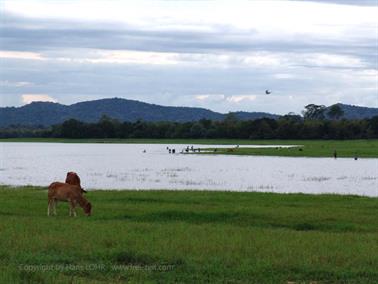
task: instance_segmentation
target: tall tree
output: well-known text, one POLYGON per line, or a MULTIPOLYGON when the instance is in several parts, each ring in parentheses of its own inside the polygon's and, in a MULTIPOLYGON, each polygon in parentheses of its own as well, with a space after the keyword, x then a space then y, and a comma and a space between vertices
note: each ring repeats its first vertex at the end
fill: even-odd
POLYGON ((341 105, 335 104, 330 107, 327 113, 327 114, 331 119, 335 119, 337 120, 343 116, 344 114, 344 112, 340 106, 341 105))
POLYGON ((306 106, 305 105, 305 110, 302 112, 305 119, 317 119, 321 120, 325 118, 324 114, 325 110, 325 106, 323 105, 310 104, 306 106))

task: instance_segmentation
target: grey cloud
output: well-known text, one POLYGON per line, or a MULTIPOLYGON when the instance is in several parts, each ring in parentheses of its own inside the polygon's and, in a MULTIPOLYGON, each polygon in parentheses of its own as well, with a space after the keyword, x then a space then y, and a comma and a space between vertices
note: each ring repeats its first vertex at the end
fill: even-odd
POLYGON ((254 33, 254 31, 242 32, 234 30, 231 35, 233 40, 227 39, 227 34, 222 34, 226 27, 214 27, 220 31, 211 32, 183 31, 173 29, 169 30, 154 30, 140 29, 122 24, 77 22, 71 21, 32 19, 4 13, 3 21, 1 23, 1 41, 3 49, 20 51, 23 50, 47 50, 53 48, 85 48, 112 49, 126 49, 148 51, 173 52, 202 52, 208 50, 244 50, 248 49, 248 43, 243 42, 254 33))
POLYGON ((31 60, 1 59, 0 80, 12 82, 31 82, 32 84, 16 87, 10 85, 0 86, 0 105, 19 105, 21 94, 30 93, 48 94, 62 103, 73 103, 77 101, 110 97, 122 97, 141 100, 157 104, 172 105, 201 106, 223 112, 231 110, 262 111, 285 113, 292 111, 300 112, 304 105, 311 102, 327 104, 339 102, 352 103, 360 102, 366 105, 376 106, 376 84, 372 81, 367 81, 364 74, 357 76, 364 68, 376 69, 377 48, 376 43, 376 34, 363 38, 361 34, 351 30, 351 35, 345 38, 333 39, 301 35, 288 39, 275 39, 265 38, 255 31, 241 31, 232 27, 214 26, 211 32, 170 29, 166 30, 147 30, 116 23, 79 22, 45 19, 31 19, 3 13, 0 25, 0 49, 15 51, 35 51, 51 59, 45 61, 31 60), (67 62, 55 60, 56 57, 80 58, 88 55, 91 49, 118 50, 117 49, 160 52, 195 53, 213 54, 238 53, 253 51, 273 52, 273 54, 286 53, 290 56, 301 54, 305 57, 309 53, 322 53, 355 56, 364 63, 364 67, 309 64, 305 62, 296 65, 258 68, 244 66, 236 62, 227 68, 220 68, 204 65, 184 66, 161 66, 117 64, 94 64, 79 61, 67 62), (195 100, 195 96, 200 94, 245 95, 257 95, 257 100, 240 104, 231 104, 224 100, 205 102, 195 100), (291 79, 274 77, 275 73, 290 73, 291 79), (273 95, 269 97, 262 95, 266 88, 273 89, 273 95))
POLYGON ((1 23, 1 48, 5 50, 20 51, 33 51, 46 53, 50 51, 59 52, 59 50, 76 49, 131 50, 143 51, 189 53, 250 52, 248 51, 295 52, 303 53, 314 52, 330 53, 335 52, 347 55, 366 56, 376 53, 376 46, 374 42, 374 36, 364 38, 351 36, 343 39, 337 39, 315 38, 309 35, 299 35, 290 39, 270 39, 262 37, 255 31, 241 31, 231 27, 219 26, 214 26, 212 32, 197 31, 167 30, 152 30, 140 29, 130 26, 112 23, 99 23, 77 22, 57 20, 31 19, 5 13, 4 19, 1 23))

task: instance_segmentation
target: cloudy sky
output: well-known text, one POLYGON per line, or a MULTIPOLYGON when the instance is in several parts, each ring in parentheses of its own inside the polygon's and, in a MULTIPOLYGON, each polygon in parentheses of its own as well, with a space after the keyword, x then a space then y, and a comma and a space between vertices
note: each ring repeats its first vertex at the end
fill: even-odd
POLYGON ((164 105, 203 107, 222 112, 235 111, 264 111, 281 114, 292 112, 299 113, 306 104, 312 103, 328 105, 339 102, 364 106, 378 107, 378 0, 291 1, 185 0, 116 1, 76 0, 0 0, 0 106, 19 106, 35 101, 52 101, 66 104, 103 98, 120 97, 164 105), (266 89, 273 90, 269 96, 264 93, 266 89))

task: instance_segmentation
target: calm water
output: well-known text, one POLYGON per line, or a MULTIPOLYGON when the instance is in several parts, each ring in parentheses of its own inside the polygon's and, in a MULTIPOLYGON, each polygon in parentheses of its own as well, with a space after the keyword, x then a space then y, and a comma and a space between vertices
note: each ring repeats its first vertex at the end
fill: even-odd
POLYGON ((53 181, 63 181, 67 171, 75 171, 81 176, 83 188, 92 189, 194 189, 244 191, 257 191, 352 194, 378 196, 378 159, 360 159, 356 161, 351 158, 294 158, 251 156, 193 155, 168 154, 166 147, 175 148, 178 153, 185 145, 141 144, 73 144, 51 143, 0 143, 0 183, 10 185, 35 185, 46 186, 53 181))

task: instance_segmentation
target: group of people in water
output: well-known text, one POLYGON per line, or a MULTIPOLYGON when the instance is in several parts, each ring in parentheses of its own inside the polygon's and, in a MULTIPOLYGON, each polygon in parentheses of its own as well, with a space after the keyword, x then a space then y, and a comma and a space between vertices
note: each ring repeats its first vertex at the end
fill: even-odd
MULTIPOLYGON (((197 152, 201 152, 201 149, 199 148, 194 148, 193 144, 190 148, 190 146, 186 146, 185 148, 181 150, 181 153, 197 152)), ((176 153, 176 149, 174 148, 169 148, 168 146, 166 147, 167 151, 171 154, 175 154, 176 153)), ((336 159, 338 155, 336 149, 335 149, 333 153, 333 157, 336 159)), ((357 153, 354 157, 354 160, 358 160, 358 158, 357 153)), ((216 147, 213 151, 216 152, 218 152, 217 151, 216 147)), ((301 148, 299 148, 299 151, 303 151, 303 149, 301 148)), ((143 150, 143 153, 146 153, 146 150, 143 150)), ((238 145, 235 147, 237 148, 240 146, 238 145)))
MULTIPOLYGON (((198 152, 202 151, 201 150, 200 148, 194 148, 194 146, 189 146, 185 147, 185 148, 181 150, 181 153, 198 152)), ((167 145, 166 149, 170 154, 174 154, 176 153, 176 149, 174 148, 169 148, 167 145)), ((145 153, 147 152, 145 148, 142 152, 145 153)))
MULTIPOLYGON (((193 144, 190 148, 190 146, 188 146, 181 150, 181 153, 198 152, 202 151, 201 150, 200 148, 194 148, 193 144)), ((174 154, 176 153, 176 149, 172 148, 172 149, 167 146, 166 148, 170 154, 174 154)))

